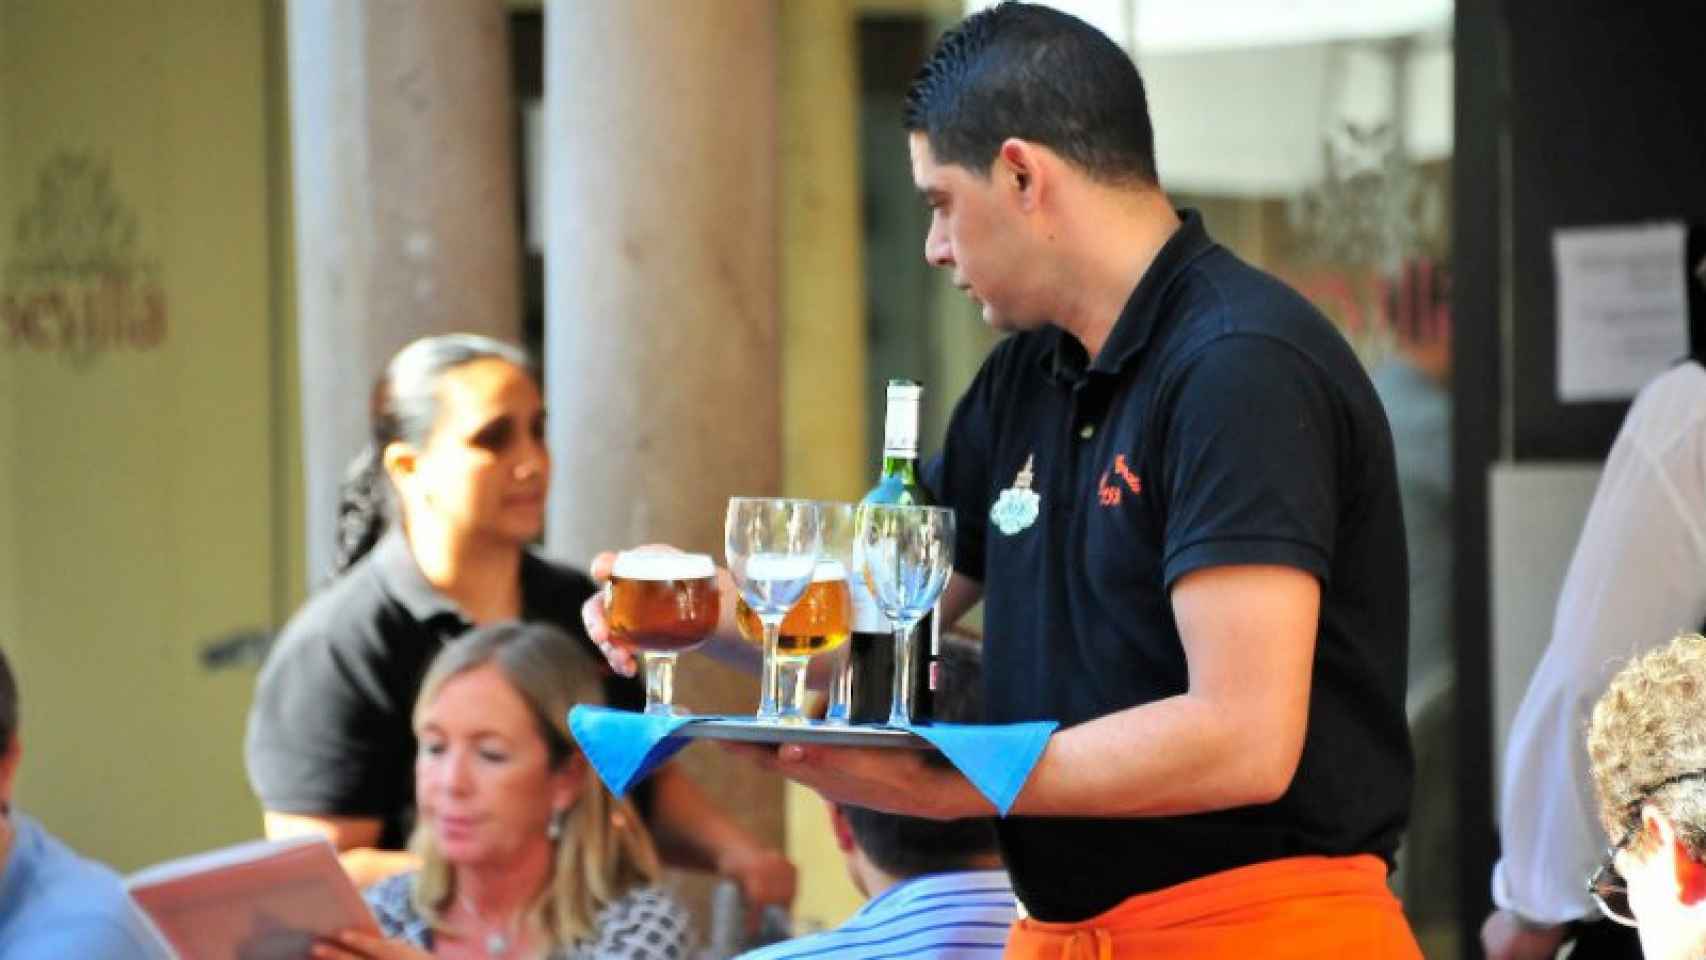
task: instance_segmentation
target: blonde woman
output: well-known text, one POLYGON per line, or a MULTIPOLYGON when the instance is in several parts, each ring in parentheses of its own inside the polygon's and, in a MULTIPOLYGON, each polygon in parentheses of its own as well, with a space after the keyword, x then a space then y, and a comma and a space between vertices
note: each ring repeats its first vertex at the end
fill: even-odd
POLYGON ((656 884, 660 866, 652 841, 632 807, 603 788, 569 738, 565 720, 574 703, 601 701, 598 666, 565 634, 546 625, 506 623, 475 630, 442 651, 426 675, 413 716, 419 746, 414 781, 419 819, 409 846, 422 867, 373 886, 366 894, 387 940, 350 932, 315 945, 314 957, 408 960, 425 956, 509 960, 686 960, 692 947, 690 918, 680 903, 656 884))

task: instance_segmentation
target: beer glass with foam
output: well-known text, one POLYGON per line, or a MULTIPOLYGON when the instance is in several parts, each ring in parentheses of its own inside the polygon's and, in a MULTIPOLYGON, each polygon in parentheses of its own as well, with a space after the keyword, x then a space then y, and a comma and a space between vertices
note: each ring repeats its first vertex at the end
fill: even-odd
POLYGON ((641 550, 619 553, 606 591, 606 611, 612 640, 640 657, 645 678, 647 714, 670 714, 673 710, 674 670, 679 653, 697 647, 717 626, 720 610, 714 563, 710 555, 641 550))

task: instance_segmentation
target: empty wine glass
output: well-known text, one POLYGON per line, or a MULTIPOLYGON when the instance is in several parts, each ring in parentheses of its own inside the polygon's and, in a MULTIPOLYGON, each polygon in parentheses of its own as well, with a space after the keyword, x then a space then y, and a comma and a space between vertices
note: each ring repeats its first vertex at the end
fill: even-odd
POLYGON ((725 551, 729 569, 742 598, 763 625, 763 657, 760 702, 756 717, 761 720, 780 719, 776 659, 781 623, 812 582, 821 543, 820 515, 815 501, 793 499, 733 497, 729 502, 725 526, 725 551))
POLYGON ((894 681, 889 726, 910 725, 913 713, 913 650, 915 626, 931 610, 944 589, 952 569, 955 522, 951 508, 868 504, 860 506, 856 538, 857 564, 894 631, 895 647, 894 681))

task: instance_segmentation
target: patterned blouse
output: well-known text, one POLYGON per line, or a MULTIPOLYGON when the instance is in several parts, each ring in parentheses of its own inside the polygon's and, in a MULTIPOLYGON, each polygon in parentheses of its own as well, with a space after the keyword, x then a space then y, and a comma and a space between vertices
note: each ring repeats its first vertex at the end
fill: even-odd
MULTIPOLYGON (((548 955, 547 960, 691 960, 694 933, 687 909, 668 892, 655 886, 636 889, 605 906, 598 916, 595 939, 559 947, 548 955)), ((434 933, 414 909, 411 899, 416 874, 408 873, 390 878, 368 889, 365 896, 384 935, 432 953, 434 933)))

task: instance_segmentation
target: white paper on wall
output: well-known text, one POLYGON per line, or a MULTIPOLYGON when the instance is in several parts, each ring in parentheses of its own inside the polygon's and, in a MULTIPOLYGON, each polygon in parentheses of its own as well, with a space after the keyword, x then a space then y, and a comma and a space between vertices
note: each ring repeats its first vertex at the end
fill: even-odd
POLYGON ((1685 250, 1686 228, 1681 222, 1559 229, 1552 236, 1557 289, 1557 380, 1559 399, 1564 402, 1602 401, 1632 398, 1641 386, 1688 353, 1688 331, 1685 250))

